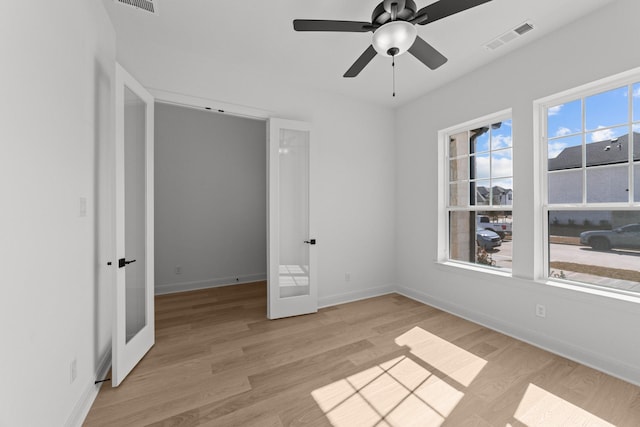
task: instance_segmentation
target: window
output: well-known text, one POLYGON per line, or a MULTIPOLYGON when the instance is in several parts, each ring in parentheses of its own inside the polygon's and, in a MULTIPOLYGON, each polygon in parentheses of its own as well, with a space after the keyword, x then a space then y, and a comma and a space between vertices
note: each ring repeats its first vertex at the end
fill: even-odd
POLYGON ((549 278, 562 279, 627 292, 640 293, 640 186, 640 77, 636 74, 635 78, 613 84, 595 86, 588 90, 544 103, 542 115, 545 119, 546 151, 546 202, 544 207, 547 221, 547 274, 549 278))
POLYGON ((512 256, 511 248, 512 240, 513 171, 512 124, 509 116, 501 115, 449 132, 444 130, 447 186, 446 214, 448 219, 448 251, 446 258, 453 261, 458 261, 511 270, 512 256))

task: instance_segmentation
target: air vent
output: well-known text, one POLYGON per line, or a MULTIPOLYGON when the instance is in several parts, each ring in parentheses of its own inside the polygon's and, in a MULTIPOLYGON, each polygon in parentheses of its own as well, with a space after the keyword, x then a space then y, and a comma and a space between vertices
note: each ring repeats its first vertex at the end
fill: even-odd
POLYGON ((493 51, 506 44, 518 38, 534 29, 534 25, 529 22, 526 22, 510 30, 496 38, 486 43, 484 46, 487 50, 493 51))
POLYGON ((528 32, 532 30, 533 30, 533 26, 529 23, 524 23, 524 24, 514 29, 515 32, 520 35, 523 35, 528 32))
POLYGON ((156 15, 158 14, 157 4, 159 0, 113 0, 117 3, 125 5, 156 15))

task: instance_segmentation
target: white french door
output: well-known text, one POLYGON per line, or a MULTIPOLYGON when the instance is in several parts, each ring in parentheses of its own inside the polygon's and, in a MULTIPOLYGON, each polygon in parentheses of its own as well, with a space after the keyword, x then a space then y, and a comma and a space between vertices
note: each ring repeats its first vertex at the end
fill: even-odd
POLYGON ((313 170, 314 146, 311 139, 311 128, 308 123, 271 118, 268 122, 268 281, 268 318, 273 319, 317 312, 317 270, 316 265, 318 244, 313 212, 314 203, 313 170))
POLYGON ((117 387, 154 344, 154 251, 153 247, 154 225, 153 150, 154 132, 154 97, 117 63, 116 76, 115 212, 116 280, 114 306, 114 321, 112 335, 112 385, 117 387))

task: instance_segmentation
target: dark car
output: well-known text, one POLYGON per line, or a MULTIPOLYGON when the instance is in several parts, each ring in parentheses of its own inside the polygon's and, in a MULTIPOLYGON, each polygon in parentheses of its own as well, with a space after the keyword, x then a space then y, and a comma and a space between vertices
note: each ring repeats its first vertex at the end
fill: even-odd
POLYGON ((477 245, 485 250, 489 250, 501 246, 502 240, 498 234, 493 231, 487 230, 482 228, 478 228, 476 232, 477 245))
POLYGON ((580 243, 591 247, 596 250, 608 250, 612 248, 640 248, 640 224, 630 224, 611 230, 603 230, 585 231, 580 234, 580 243))

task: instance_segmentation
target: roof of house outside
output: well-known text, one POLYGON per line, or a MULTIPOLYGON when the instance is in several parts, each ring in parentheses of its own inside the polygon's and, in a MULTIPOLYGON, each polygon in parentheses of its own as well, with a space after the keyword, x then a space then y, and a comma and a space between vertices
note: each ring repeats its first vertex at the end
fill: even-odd
MULTIPOLYGON (((629 134, 613 139, 586 144, 586 150, 587 166, 594 166, 610 164, 623 163, 628 162, 628 156, 629 134)), ((567 147, 556 157, 548 160, 548 170, 551 171, 578 168, 582 167, 582 146, 567 147)), ((634 161, 640 160, 640 133, 634 131, 633 145, 634 161)))

